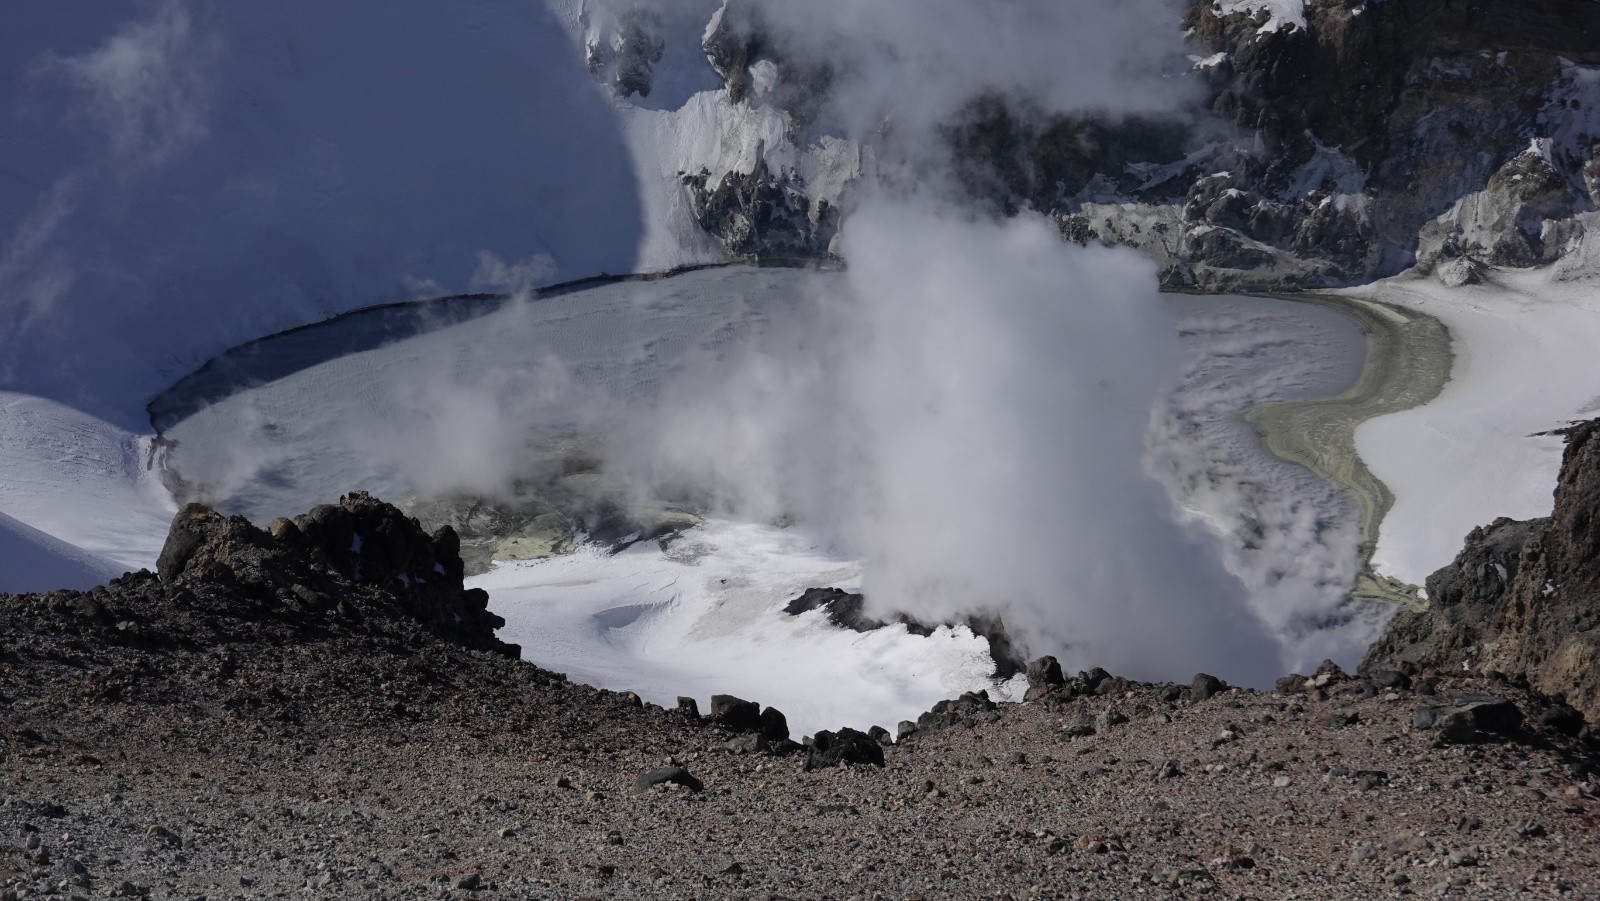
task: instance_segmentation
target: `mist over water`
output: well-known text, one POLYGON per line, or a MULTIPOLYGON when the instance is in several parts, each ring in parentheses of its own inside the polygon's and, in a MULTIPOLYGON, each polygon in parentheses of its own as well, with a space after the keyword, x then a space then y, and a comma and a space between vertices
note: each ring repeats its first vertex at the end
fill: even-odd
POLYGON ((848 552, 865 560, 864 588, 871 608, 937 620, 975 612, 998 613, 1032 651, 1060 653, 1068 663, 1155 677, 1230 662, 1231 678, 1260 681, 1280 671, 1275 641, 1244 606, 1244 587, 1222 568, 1214 540, 1178 524, 1165 491, 1144 473, 1145 439, 1153 404, 1174 381, 1180 354, 1175 331, 1163 310, 1153 267, 1132 253, 1067 245, 1043 217, 1027 215, 999 223, 917 201, 878 200, 852 217, 842 251, 848 263, 844 291, 774 329, 760 343, 703 366, 666 391, 651 413, 625 425, 616 467, 650 490, 693 497, 728 515, 772 519, 788 513, 835 536, 848 552))

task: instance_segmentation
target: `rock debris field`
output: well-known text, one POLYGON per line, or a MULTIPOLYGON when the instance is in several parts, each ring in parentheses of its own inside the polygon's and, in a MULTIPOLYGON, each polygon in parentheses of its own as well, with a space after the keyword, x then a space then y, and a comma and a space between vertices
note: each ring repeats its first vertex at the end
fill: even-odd
POLYGON ((0 897, 295 898, 1132 898, 1600 897, 1600 756, 1581 714, 1503 678, 1383 670, 1358 679, 1333 668, 1283 679, 1273 693, 1234 689, 1203 675, 1186 685, 1135 683, 1097 671, 1066 677, 1048 657, 1029 666, 1029 701, 999 705, 970 694, 887 731, 789 736, 780 712, 721 696, 707 712, 642 705, 634 695, 593 689, 517 660, 491 637, 496 619, 462 583, 453 533, 426 534, 390 505, 354 495, 265 531, 192 505, 179 516, 158 576, 135 573, 97 590, 0 598, 0 897))

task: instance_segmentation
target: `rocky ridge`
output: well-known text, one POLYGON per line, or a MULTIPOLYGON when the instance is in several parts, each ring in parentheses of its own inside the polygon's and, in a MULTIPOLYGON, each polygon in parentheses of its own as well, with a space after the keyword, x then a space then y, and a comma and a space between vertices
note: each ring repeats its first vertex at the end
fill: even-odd
MULTIPOLYGON (((1543 4, 1499 4, 1450 0, 1307 0, 1304 27, 1274 21, 1264 9, 1194 0, 1183 18, 1205 99, 1203 114, 1191 122, 1050 114, 1003 97, 980 97, 943 130, 951 165, 971 200, 1005 214, 1029 208, 1051 216, 1069 241, 1133 246, 1158 263, 1165 286, 1209 291, 1309 289, 1360 283, 1414 266, 1451 284, 1477 281, 1490 266, 1525 267, 1559 261, 1582 245, 1600 201, 1600 7, 1580 0, 1543 4)), ((758 2, 727 0, 706 29, 702 49, 734 106, 777 110, 787 120, 786 146, 763 148, 753 166, 711 180, 708 172, 682 173, 692 212, 734 258, 760 261, 826 258, 848 215, 849 190, 809 180, 803 166, 778 164, 842 140, 830 132, 825 101, 833 77, 827 61, 808 58, 763 20, 758 2)), ((854 179, 866 179, 882 147, 856 147, 854 179)))
POLYGON ((1428 605, 1424 610, 1400 612, 1364 659, 1363 670, 1398 663, 1434 667, 1444 671, 1500 672, 1556 697, 1591 720, 1600 719, 1600 541, 1600 526, 1594 514, 1600 507, 1600 419, 1570 429, 1551 517, 1521 522, 1503 518, 1470 533, 1458 558, 1426 579, 1428 605))
POLYGON ((134 573, 94 591, 0 598, 0 897, 255 898, 306 892, 385 898, 566 897, 1125 897, 1131 892, 1329 898, 1422 892, 1460 897, 1583 896, 1600 892, 1594 731, 1557 701, 1507 678, 1402 663, 1353 678, 1331 664, 1262 692, 1233 688, 1203 673, 1184 685, 1139 683, 1096 670, 1068 677, 1050 657, 1030 663, 1026 703, 997 703, 980 692, 945 701, 896 731, 833 729, 796 741, 779 711, 723 694, 703 717, 692 699, 663 710, 628 692, 598 691, 521 661, 491 638, 494 619, 461 589, 448 533, 428 535, 395 508, 357 494, 264 531, 193 506, 178 515, 157 575, 134 573))

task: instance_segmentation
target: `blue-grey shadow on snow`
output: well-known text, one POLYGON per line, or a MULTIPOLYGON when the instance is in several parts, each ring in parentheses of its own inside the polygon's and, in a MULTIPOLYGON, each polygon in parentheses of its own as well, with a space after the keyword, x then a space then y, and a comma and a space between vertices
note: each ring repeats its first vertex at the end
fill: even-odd
POLYGON ((434 2, 283 0, 269 4, 25 4, 11 13, 0 46, 0 361, 0 387, 64 401, 128 429, 144 431, 146 400, 214 355, 243 342, 373 304, 470 290, 484 254, 510 267, 547 257, 524 271, 543 282, 632 270, 643 229, 634 168, 612 104, 584 70, 579 50, 543 5, 525 0, 434 2), (96 102, 90 83, 105 85, 117 103, 96 102), (145 53, 91 55, 121 45, 145 53))

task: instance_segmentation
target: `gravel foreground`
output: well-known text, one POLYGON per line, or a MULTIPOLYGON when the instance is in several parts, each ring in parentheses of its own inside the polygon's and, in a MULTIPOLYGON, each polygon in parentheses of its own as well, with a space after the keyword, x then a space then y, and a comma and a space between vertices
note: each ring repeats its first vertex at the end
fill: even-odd
MULTIPOLYGON (((286 898, 1113 898, 1600 897, 1600 818, 1593 733, 1572 710, 1503 679, 1389 671, 1357 680, 1330 667, 1266 693, 1229 688, 1206 677, 1186 686, 1137 684, 1096 672, 1066 679, 1046 661, 1030 667, 1030 702, 997 706, 976 695, 943 704, 893 746, 848 733, 820 736, 815 748, 780 742, 781 719, 724 699, 709 716, 643 705, 631 694, 595 690, 510 658, 477 635, 451 636, 450 618, 360 580, 379 568, 383 541, 350 542, 326 507, 299 531, 191 516, 182 560, 163 555, 163 576, 130 574, 102 589, 0 599, 0 897, 286 898), (341 598, 339 570, 357 574, 341 598), (308 546, 317 566, 295 569, 308 546), (357 565, 326 549, 349 547, 357 565)), ((362 499, 347 505, 359 534, 394 534, 389 507, 362 499)), ((448 535, 388 541, 432 566, 449 570, 448 535)), ((436 583, 428 603, 450 604, 436 583)))

